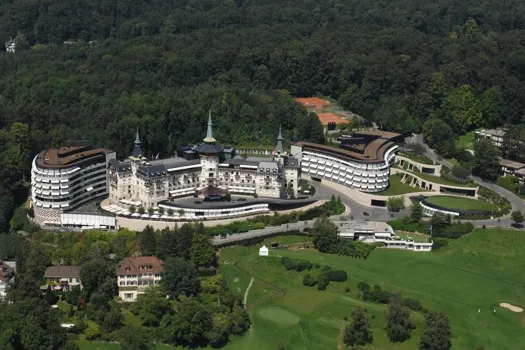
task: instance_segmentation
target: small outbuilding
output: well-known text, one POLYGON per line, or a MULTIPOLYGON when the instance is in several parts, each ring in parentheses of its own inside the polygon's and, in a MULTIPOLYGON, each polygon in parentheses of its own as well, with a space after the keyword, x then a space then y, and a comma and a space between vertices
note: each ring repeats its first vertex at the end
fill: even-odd
POLYGON ((259 252, 259 256, 268 256, 268 252, 269 252, 268 248, 264 245, 260 248, 259 252))

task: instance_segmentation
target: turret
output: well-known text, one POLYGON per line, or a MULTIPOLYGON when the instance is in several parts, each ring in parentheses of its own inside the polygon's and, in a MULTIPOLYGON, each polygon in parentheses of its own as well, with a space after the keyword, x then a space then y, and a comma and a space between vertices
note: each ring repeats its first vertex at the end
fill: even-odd
POLYGON ((138 128, 137 127, 136 133, 136 137, 134 143, 134 147, 131 156, 135 158, 139 158, 143 155, 141 147, 141 141, 140 141, 138 128))

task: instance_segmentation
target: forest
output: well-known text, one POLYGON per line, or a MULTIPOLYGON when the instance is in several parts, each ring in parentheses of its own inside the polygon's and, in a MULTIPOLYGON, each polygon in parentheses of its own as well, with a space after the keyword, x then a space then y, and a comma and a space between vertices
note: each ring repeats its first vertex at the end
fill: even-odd
POLYGON ((273 145, 280 124, 287 142, 302 140, 324 142, 320 123, 293 101, 293 97, 319 95, 334 98, 347 109, 377 123, 382 129, 404 133, 424 132, 428 142, 447 157, 455 152, 454 137, 476 128, 522 123, 525 105, 525 4, 509 0, 363 1, 320 0, 316 1, 183 0, 171 1, 118 0, 114 2, 64 0, 25 1, 1 0, 0 5, 0 50, 11 37, 17 40, 16 53, 0 52, 0 214, 0 231, 7 230, 10 213, 23 198, 23 187, 28 182, 31 158, 42 148, 61 145, 67 139, 88 139, 95 145, 115 149, 120 157, 126 157, 131 150, 135 129, 139 128, 147 155, 171 155, 179 145, 197 143, 204 137, 207 109, 213 112, 216 137, 220 143, 242 146, 273 145))

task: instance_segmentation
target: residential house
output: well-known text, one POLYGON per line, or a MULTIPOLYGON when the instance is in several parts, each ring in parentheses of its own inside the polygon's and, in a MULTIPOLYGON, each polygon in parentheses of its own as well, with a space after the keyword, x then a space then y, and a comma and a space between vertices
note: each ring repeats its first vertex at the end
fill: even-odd
POLYGON ((15 269, 6 262, 0 260, 0 299, 4 298, 6 296, 7 292, 7 288, 9 284, 13 281, 15 272, 15 269))
POLYGON ((44 277, 46 286, 52 286, 56 290, 68 291, 75 286, 82 287, 80 276, 80 267, 76 266, 51 266, 46 269, 44 277))
POLYGON ((123 301, 130 302, 136 301, 138 294, 144 294, 147 289, 152 286, 158 285, 162 277, 163 268, 164 262, 153 256, 147 256, 143 257, 129 257, 122 260, 118 265, 116 270, 118 289, 119 287, 119 296, 123 301))

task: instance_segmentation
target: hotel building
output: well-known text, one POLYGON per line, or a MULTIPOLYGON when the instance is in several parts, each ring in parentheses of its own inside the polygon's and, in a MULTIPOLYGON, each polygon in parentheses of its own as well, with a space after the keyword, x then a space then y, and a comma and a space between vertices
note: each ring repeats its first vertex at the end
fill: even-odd
POLYGON ((194 147, 181 147, 178 156, 164 159, 148 160, 142 155, 141 143, 137 132, 132 155, 123 162, 113 158, 109 163, 109 202, 123 207, 140 206, 147 208, 157 208, 160 203, 174 197, 179 197, 197 194, 204 197, 228 193, 275 198, 280 198, 285 195, 285 186, 292 186, 294 195, 298 194, 299 170, 298 161, 284 152, 282 135, 280 130, 275 150, 269 158, 235 157, 235 148, 218 146, 213 135, 211 113, 206 136, 201 145, 194 147))
POLYGON ((49 149, 41 152, 32 161, 32 180, 31 195, 35 221, 39 224, 60 225, 71 220, 71 213, 74 209, 91 200, 108 195, 107 168, 110 160, 115 159, 115 152, 100 148, 93 148, 81 142, 73 142, 64 147, 57 149, 49 149))
POLYGON ((390 167, 394 164, 397 146, 393 141, 401 136, 400 134, 371 130, 355 132, 352 136, 344 136, 340 138, 340 148, 305 142, 298 142, 292 145, 291 155, 299 159, 302 173, 310 176, 314 179, 323 179, 335 182, 362 192, 379 192, 387 189, 389 185, 390 167))

